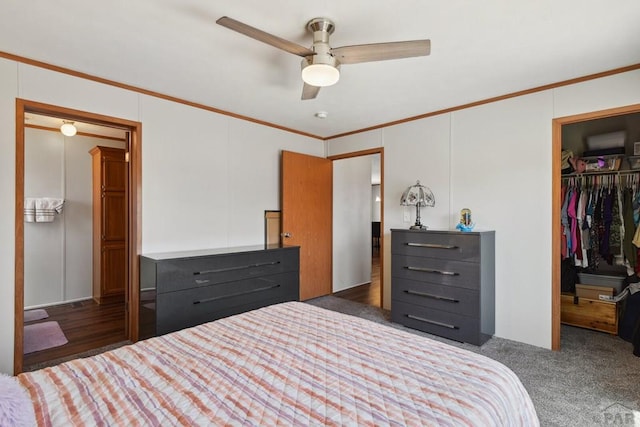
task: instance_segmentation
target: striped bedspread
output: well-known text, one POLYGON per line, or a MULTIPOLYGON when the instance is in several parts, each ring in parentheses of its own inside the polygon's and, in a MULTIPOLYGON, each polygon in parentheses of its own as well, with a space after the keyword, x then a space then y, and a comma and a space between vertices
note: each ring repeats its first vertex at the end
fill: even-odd
POLYGON ((55 367, 18 375, 18 380, 26 388, 34 403, 38 424, 43 426, 104 425, 127 426, 274 425, 455 426, 538 426, 538 420, 530 398, 516 375, 502 364, 477 354, 366 320, 330 311, 299 302, 290 302, 264 308, 141 342, 89 358, 76 360, 55 367))

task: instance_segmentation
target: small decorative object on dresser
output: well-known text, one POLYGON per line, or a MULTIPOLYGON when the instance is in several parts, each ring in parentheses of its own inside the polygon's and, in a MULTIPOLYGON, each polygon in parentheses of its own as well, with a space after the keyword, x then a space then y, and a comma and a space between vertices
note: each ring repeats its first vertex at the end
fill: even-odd
POLYGON ((146 338, 171 332, 247 311, 282 302, 299 300, 299 246, 260 245, 251 246, 152 254, 140 256, 140 337, 146 338))
POLYGON ((460 221, 455 228, 461 231, 466 232, 472 231, 475 225, 472 221, 471 214, 471 210, 467 208, 463 208, 460 213, 460 221))
POLYGON ((489 231, 460 233, 455 231, 435 231, 417 232, 413 230, 392 229, 392 277, 391 290, 392 296, 391 315, 392 321, 416 329, 455 340, 482 346, 495 332, 495 231, 489 231))

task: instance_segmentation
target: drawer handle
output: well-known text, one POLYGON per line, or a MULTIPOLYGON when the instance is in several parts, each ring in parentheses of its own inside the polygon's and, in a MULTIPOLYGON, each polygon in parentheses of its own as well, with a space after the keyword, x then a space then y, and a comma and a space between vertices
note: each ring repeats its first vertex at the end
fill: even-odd
POLYGON ((195 280, 196 284, 200 285, 205 284, 210 282, 211 281, 207 279, 205 280, 201 280, 197 279, 195 280))
POLYGON ((438 249, 458 249, 459 247, 455 245, 430 244, 426 243, 419 243, 410 242, 406 243, 407 246, 416 247, 420 247, 438 249))
POLYGON ((277 288, 281 286, 280 284, 274 284, 276 285, 267 286, 247 291, 230 294, 225 295, 221 296, 208 298, 194 301, 193 302, 194 305, 198 304, 211 302, 228 298, 259 292, 277 288))
POLYGON ((431 320, 409 314, 407 314, 406 317, 423 322, 452 329, 460 329, 457 326, 444 323, 431 320))
POLYGON ((441 300, 454 303, 459 303, 459 300, 453 298, 436 295, 431 294, 417 291, 409 290, 404 290, 404 292, 408 294, 413 295, 440 300, 441 300))
POLYGON ((441 270, 418 267, 406 266, 405 268, 411 271, 417 271, 421 272, 434 273, 444 275, 453 276, 457 276, 460 274, 456 272, 454 272, 441 270))
POLYGON ((199 271, 192 274, 197 275, 225 272, 241 270, 264 266, 275 265, 280 264, 280 261, 275 261, 271 262, 266 262, 246 265, 242 266, 238 266, 219 269, 199 271))

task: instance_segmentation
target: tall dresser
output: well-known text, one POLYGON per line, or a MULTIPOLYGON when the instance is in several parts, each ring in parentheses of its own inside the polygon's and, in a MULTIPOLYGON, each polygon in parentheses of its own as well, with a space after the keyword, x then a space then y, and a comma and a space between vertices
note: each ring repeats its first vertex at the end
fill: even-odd
POLYGON ((391 308, 392 321, 412 328, 458 341, 482 346, 495 332, 495 231, 470 232, 392 229, 391 308))
POLYGON ((140 337, 145 338, 163 334, 280 302, 299 300, 299 246, 261 245, 230 248, 151 254, 140 256, 140 337))

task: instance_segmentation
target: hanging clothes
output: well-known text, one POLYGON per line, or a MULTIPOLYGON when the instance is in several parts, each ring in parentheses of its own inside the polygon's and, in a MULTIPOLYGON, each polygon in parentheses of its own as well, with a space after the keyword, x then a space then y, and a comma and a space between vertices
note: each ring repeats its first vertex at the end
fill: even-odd
POLYGON ((640 193, 636 187, 640 179, 640 172, 623 176, 617 174, 567 177, 563 179, 561 190, 561 255, 563 260, 570 258, 572 263, 577 268, 591 272, 597 271, 603 260, 610 265, 623 265, 627 267, 627 275, 640 271, 640 193))

